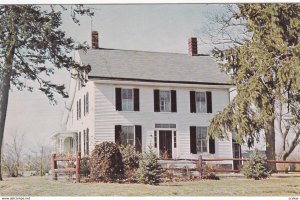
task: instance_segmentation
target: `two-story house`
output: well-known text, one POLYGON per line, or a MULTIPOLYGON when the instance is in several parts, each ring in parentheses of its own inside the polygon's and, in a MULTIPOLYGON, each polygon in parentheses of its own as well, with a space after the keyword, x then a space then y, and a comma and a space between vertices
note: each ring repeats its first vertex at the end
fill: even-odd
POLYGON ((98 46, 98 32, 92 31, 92 48, 86 51, 78 51, 74 54, 77 62, 91 65, 91 72, 86 75, 87 83, 81 83, 75 78, 71 79, 69 95, 63 120, 66 125, 66 131, 53 135, 56 151, 61 153, 80 151, 85 155, 90 154, 96 144, 106 141, 110 141, 134 145, 138 151, 144 151, 151 145, 159 157, 163 155, 172 158, 196 158, 201 154, 205 157, 233 157, 234 147, 230 134, 228 139, 213 139, 208 137, 207 128, 214 114, 223 109, 230 102, 229 89, 233 86, 229 84, 229 77, 220 72, 216 62, 210 56, 197 53, 197 38, 190 38, 188 44, 188 54, 138 51, 100 48, 98 46))

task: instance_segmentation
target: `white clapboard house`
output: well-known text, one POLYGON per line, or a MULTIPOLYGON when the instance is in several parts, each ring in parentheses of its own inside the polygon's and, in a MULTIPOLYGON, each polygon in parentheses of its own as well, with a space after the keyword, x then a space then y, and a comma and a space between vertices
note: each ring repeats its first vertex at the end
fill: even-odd
MULTIPOLYGON (((77 62, 91 65, 91 71, 87 76, 87 83, 81 83, 75 78, 71 79, 69 95, 63 120, 66 125, 66 131, 57 133, 52 136, 54 143, 54 150, 59 153, 73 153, 80 150, 83 155, 89 155, 96 144, 106 141, 135 145, 137 151, 146 151, 148 146, 152 146, 159 156, 163 155, 173 159, 184 158, 197 158, 200 154, 208 158, 214 157, 233 158, 235 152, 239 153, 240 149, 232 140, 230 134, 228 139, 210 139, 207 134, 207 128, 214 114, 223 109, 230 102, 229 93, 229 79, 225 74, 221 73, 215 61, 210 56, 197 53, 197 38, 190 38, 188 44, 188 54, 152 52, 101 48, 98 47, 98 32, 92 31, 92 48, 86 51, 79 51, 74 54, 77 62)), ((231 160, 226 164, 232 164, 231 160)))

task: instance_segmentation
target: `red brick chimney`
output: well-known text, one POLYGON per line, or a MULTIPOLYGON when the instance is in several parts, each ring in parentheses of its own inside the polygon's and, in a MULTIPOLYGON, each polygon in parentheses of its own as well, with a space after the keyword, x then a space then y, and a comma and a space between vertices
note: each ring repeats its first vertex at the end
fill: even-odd
POLYGON ((197 46, 197 39, 198 38, 193 37, 189 38, 188 43, 188 51, 189 55, 193 56, 198 55, 197 46))
POLYGON ((98 49, 99 47, 98 35, 98 31, 92 31, 91 35, 92 43, 92 49, 98 49))

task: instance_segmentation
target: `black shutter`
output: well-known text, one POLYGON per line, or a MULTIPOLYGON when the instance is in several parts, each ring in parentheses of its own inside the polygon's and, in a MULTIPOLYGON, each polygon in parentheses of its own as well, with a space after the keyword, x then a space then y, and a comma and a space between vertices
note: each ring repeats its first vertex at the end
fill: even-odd
POLYGON ((117 144, 121 144, 121 135, 120 137, 121 129, 121 125, 115 125, 115 143, 117 144))
POLYGON ((84 94, 84 107, 83 105, 84 109, 84 117, 86 113, 86 96, 84 94))
POLYGON ((79 118, 79 104, 77 100, 77 121, 79 118))
POLYGON ((196 102, 195 95, 195 91, 190 91, 190 112, 192 113, 196 113, 196 102))
POLYGON ((121 92, 121 88, 117 88, 115 89, 115 93, 116 97, 115 95, 116 99, 116 109, 117 111, 121 111, 122 109, 122 105, 121 92))
POLYGON ((139 105, 139 89, 136 89, 135 87, 134 92, 134 111, 139 111, 140 110, 139 105))
POLYGON ((136 125, 135 128, 135 145, 136 151, 141 152, 142 152, 142 127, 140 125, 136 125))
POLYGON ((209 139, 209 153, 211 154, 215 154, 215 138, 214 140, 211 136, 209 139))
POLYGON ((171 112, 177 112, 177 101, 176 94, 176 90, 171 90, 171 112))
POLYGON ((154 90, 154 112, 160 112, 160 103, 159 94, 159 90, 154 90))
POLYGON ((81 99, 79 99, 79 119, 81 119, 81 99))
POLYGON ((190 152, 193 154, 197 154, 196 141, 196 128, 195 126, 191 126, 190 129, 190 152))
POLYGON ((210 91, 207 91, 206 93, 207 107, 207 113, 212 113, 212 95, 210 91))

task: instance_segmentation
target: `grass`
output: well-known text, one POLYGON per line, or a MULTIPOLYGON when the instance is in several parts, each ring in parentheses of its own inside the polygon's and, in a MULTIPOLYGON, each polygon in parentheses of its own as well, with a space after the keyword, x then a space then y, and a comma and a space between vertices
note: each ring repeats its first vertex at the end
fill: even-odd
POLYGON ((6 178, 4 181, 0 182, 0 196, 169 196, 173 195, 182 196, 285 196, 300 195, 300 177, 278 178, 274 178, 263 180, 251 180, 231 178, 227 178, 216 181, 214 180, 207 180, 186 182, 166 183, 156 186, 137 184, 124 184, 102 183, 74 183, 63 181, 56 181, 48 180, 44 177, 22 177, 18 178, 6 178))

